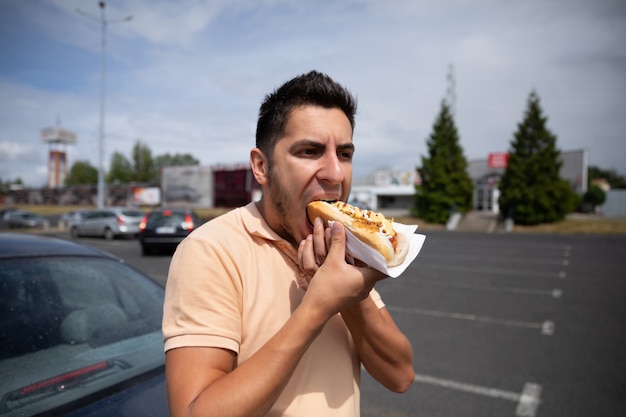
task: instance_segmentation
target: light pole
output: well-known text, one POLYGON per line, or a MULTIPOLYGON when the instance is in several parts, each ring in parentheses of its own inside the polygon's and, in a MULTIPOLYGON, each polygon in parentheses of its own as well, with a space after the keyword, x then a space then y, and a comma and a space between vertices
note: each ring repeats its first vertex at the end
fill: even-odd
POLYGON ((107 20, 105 14, 106 3, 103 1, 99 1, 98 4, 100 8, 100 18, 91 15, 80 9, 76 9, 77 13, 89 18, 100 22, 102 27, 101 56, 101 75, 100 98, 100 122, 98 138, 98 173, 97 196, 97 208, 100 209, 104 207, 104 170, 103 166, 104 156, 105 98, 106 70, 106 33, 107 25, 112 23, 128 21, 132 19, 132 16, 127 16, 121 19, 111 20, 107 20))

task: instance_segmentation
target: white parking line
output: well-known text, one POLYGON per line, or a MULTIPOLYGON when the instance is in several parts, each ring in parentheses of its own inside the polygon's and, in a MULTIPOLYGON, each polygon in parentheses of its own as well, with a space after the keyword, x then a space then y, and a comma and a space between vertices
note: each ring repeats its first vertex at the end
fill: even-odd
POLYGON ((461 313, 447 312, 414 308, 410 308, 394 306, 387 306, 388 310, 398 312, 432 316, 437 317, 481 322, 504 325, 514 327, 532 328, 541 330, 541 333, 545 335, 550 335, 554 334, 555 326, 554 322, 550 321, 538 322, 528 322, 504 319, 461 313))
POLYGON ((527 269, 494 268, 483 267, 454 266, 441 264, 439 265, 433 265, 421 266, 422 268, 461 272, 467 272, 488 274, 521 276, 527 278, 539 277, 550 278, 565 278, 565 271, 559 271, 559 273, 543 271, 531 271, 527 269))
MULTIPOLYGON (((498 264, 507 266, 520 264, 525 265, 537 265, 554 266, 569 265, 569 259, 561 259, 557 256, 544 257, 524 258, 517 256, 498 256, 489 259, 489 264, 494 265, 498 264)), ((476 254, 469 254, 465 255, 455 254, 454 259, 457 261, 461 261, 468 260, 472 261, 476 260, 476 254)), ((428 257, 432 259, 444 259, 448 260, 451 255, 447 252, 428 254, 428 257)), ((566 253, 563 257, 567 258, 566 253)))
POLYGON ((503 287, 484 285, 480 285, 461 283, 455 283, 432 280, 420 279, 407 280, 408 283, 423 283, 431 285, 478 290, 508 293, 523 294, 543 296, 550 296, 554 298, 559 298, 563 295, 563 291, 557 288, 553 289, 538 289, 514 287, 503 287))
POLYGON ((526 383, 523 388, 522 392, 520 393, 482 386, 456 381, 439 378, 426 375, 416 374, 414 380, 416 382, 440 386, 445 388, 452 389, 493 398, 512 401, 517 403, 516 416, 523 417, 534 417, 540 402, 541 390, 541 386, 533 383, 526 383))

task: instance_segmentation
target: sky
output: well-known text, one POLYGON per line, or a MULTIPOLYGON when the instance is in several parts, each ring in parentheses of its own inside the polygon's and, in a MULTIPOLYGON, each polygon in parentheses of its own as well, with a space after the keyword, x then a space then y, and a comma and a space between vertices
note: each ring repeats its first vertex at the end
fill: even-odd
MULTIPOLYGON (((120 152, 130 160, 133 147, 138 141, 150 148, 152 155, 191 154, 203 165, 248 163, 254 138, 258 108, 265 95, 287 80, 313 69, 326 73, 357 96, 359 108, 356 118, 354 176, 363 179, 376 169, 413 170, 427 154, 426 142, 444 99, 453 104, 455 122, 466 159, 486 159, 490 152, 507 152, 519 123, 523 120, 530 92, 537 91, 549 130, 557 136, 557 147, 563 151, 587 149, 589 164, 626 174, 626 3, 621 0, 309 0, 111 0, 106 2, 106 79, 103 146, 104 170, 108 169, 112 152, 120 152)), ((87 161, 98 168, 101 95, 102 21, 97 0, 0 0, 0 181, 20 179, 28 186, 38 187, 46 185, 48 145, 40 140, 40 129, 58 125, 77 134, 77 144, 66 146, 70 166, 77 161, 87 161)))

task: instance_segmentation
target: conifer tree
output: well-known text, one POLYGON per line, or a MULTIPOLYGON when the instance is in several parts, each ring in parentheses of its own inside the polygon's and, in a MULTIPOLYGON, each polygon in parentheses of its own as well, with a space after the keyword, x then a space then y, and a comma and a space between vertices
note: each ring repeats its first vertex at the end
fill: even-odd
POLYGON ((500 209, 504 216, 512 218, 517 224, 530 225, 552 222, 562 220, 572 208, 573 200, 573 193, 568 183, 560 178, 560 170, 562 163, 560 159, 560 153, 556 145, 557 137, 546 127, 547 119, 543 113, 537 93, 533 90, 529 96, 523 121, 518 124, 518 129, 510 145, 508 166, 501 180, 501 194, 499 200, 500 209))
POLYGON ((428 157, 422 156, 422 167, 417 169, 421 177, 421 184, 416 187, 415 201, 412 214, 429 222, 446 224, 452 210, 464 213, 471 208, 473 189, 472 182, 467 172, 467 162, 459 142, 459 137, 449 105, 444 100, 441 105, 441 109, 433 127, 433 131, 427 141, 428 157))

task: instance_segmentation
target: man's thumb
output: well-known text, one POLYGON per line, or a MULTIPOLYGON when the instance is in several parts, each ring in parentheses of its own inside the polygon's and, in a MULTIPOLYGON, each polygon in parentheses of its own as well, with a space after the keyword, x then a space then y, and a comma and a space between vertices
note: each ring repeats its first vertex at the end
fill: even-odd
POLYGON ((329 255, 335 253, 343 259, 345 257, 345 253, 346 237, 345 228, 343 224, 337 221, 332 223, 331 232, 331 237, 330 242, 329 255))

